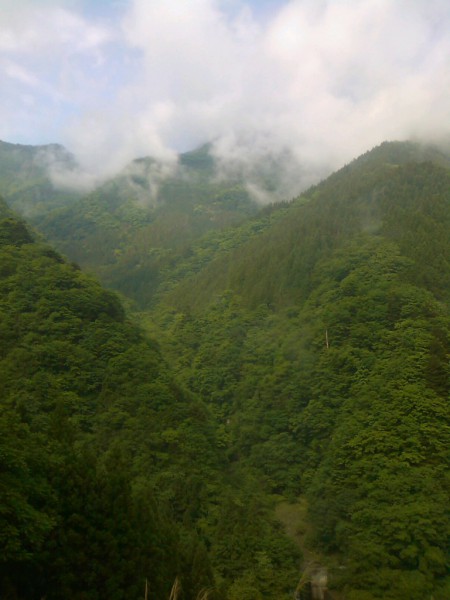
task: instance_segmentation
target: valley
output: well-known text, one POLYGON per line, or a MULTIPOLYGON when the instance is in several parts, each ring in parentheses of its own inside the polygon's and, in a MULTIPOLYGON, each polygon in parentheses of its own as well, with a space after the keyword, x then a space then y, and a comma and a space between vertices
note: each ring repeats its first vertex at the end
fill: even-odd
MULTIPOLYGON (((335 600, 447 600, 450 593, 449 561, 450 521, 450 409, 450 156, 444 149, 416 142, 384 142, 295 197, 260 206, 242 174, 219 175, 209 144, 179 156, 176 168, 166 172, 151 158, 139 158, 121 173, 87 193, 54 187, 37 148, 0 143, 0 158, 0 384, 2 407, 0 422, 0 596, 8 600, 100 600, 142 598, 146 581, 149 599, 165 600, 178 577, 182 600, 270 600, 307 599, 299 587, 326 568, 328 591, 335 600)), ((253 183, 268 193, 276 189, 276 163, 256 168, 253 183)), ((60 147, 57 154, 73 168, 71 156, 60 147)))

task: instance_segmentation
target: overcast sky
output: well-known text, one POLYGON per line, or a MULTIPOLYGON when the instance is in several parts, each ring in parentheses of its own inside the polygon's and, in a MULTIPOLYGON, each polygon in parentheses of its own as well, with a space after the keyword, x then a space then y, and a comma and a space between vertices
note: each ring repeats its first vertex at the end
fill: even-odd
POLYGON ((444 0, 0 0, 0 139, 16 143, 39 144, 59 141, 75 153, 84 164, 113 171, 137 156, 150 155, 167 157, 213 139, 223 157, 248 157, 289 148, 303 166, 335 168, 386 139, 403 139, 416 136, 432 139, 450 135, 450 1, 444 0))

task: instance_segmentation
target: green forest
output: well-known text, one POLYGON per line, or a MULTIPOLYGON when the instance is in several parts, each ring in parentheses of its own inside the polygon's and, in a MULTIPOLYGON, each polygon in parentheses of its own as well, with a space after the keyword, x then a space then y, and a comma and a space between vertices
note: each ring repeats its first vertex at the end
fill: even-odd
MULTIPOLYGON (((325 597, 334 600, 448 600, 450 593, 450 156, 440 149, 411 142, 385 142, 295 198, 260 208, 253 202, 241 178, 216 179, 208 145, 180 157, 180 170, 160 183, 157 200, 149 186, 152 159, 140 159, 132 172, 120 175, 87 195, 59 192, 36 166, 31 148, 1 144, 0 150, 0 280, 0 597, 9 600, 267 600, 314 600, 314 573, 327 572, 325 597)), ((261 186, 275 185, 261 167, 261 186)))

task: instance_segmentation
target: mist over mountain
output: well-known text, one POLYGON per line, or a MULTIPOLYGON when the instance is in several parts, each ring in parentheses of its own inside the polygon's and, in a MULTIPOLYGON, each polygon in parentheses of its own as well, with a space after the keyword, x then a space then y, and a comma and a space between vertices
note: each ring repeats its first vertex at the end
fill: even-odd
POLYGON ((166 338, 166 352, 191 390, 203 397, 231 436, 230 452, 233 459, 258 469, 269 489, 293 498, 289 524, 296 523, 305 557, 322 552, 320 561, 328 567, 330 593, 346 599, 421 599, 431 595, 444 599, 449 590, 447 545, 450 538, 448 456, 449 433, 448 388, 450 269, 450 202, 449 155, 436 148, 409 143, 385 143, 368 152, 291 202, 273 206, 239 227, 198 240, 189 256, 181 257, 160 287, 156 312, 161 339, 166 338), (309 519, 302 520, 307 502, 309 519))
POLYGON ((7 202, 0 201, 0 397, 0 465, 0 594, 9 600, 63 599, 90 600, 137 597, 149 589, 160 598, 247 600, 309 600, 318 588, 332 600, 447 600, 449 593, 450 426, 448 408, 450 340, 450 156, 445 147, 414 142, 383 142, 293 198, 263 206, 255 200, 256 191, 272 197, 296 178, 291 152, 258 155, 259 163, 240 155, 223 164, 211 143, 182 154, 169 166, 154 158, 139 158, 89 193, 72 193, 54 187, 48 176, 49 156, 68 169, 77 169, 72 156, 58 146, 32 147, 0 143, 0 185, 7 202), (121 295, 122 301, 80 270, 80 265, 121 295), (34 231, 12 210, 16 209, 33 224, 34 231))
POLYGON ((450 596, 450 94, 450 10, 446 0, 0 0, 0 218, 0 596, 2 600, 449 600, 450 596))
POLYGON ((52 0, 37 7, 33 2, 6 0, 0 40, 2 85, 0 139, 39 145, 56 140, 72 150, 82 170, 71 182, 85 185, 114 175, 139 156, 151 156, 164 163, 172 163, 177 155, 212 140, 216 155, 224 165, 235 165, 237 157, 250 168, 265 156, 279 156, 288 150, 302 173, 301 190, 386 139, 449 140, 449 13, 444 0, 380 2, 333 0, 277 0, 272 2, 201 0, 172 0, 162 6, 158 0, 133 0, 95 5, 84 0, 52 0))

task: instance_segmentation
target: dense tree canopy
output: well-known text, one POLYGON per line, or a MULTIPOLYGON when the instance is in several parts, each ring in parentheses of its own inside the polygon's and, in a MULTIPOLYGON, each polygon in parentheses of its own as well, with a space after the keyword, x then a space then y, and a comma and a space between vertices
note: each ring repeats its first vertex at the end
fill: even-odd
POLYGON ((450 179, 445 168, 431 163, 387 165, 378 158, 400 148, 383 148, 349 166, 290 205, 263 217, 253 236, 242 237, 240 227, 225 252, 220 244, 205 265, 181 275, 161 298, 159 310, 161 327, 170 331, 166 351, 188 385, 212 407, 231 460, 247 464, 261 473, 268 489, 292 497, 300 493, 308 497, 312 529, 309 545, 339 558, 342 570, 336 568, 334 585, 347 590, 348 598, 445 598, 448 591, 449 497, 449 418, 448 405, 450 337, 449 305, 450 243, 450 179))
POLYGON ((154 597, 167 598, 175 576, 180 578, 185 599, 194 598, 202 588, 219 589, 248 572, 258 577, 258 556, 276 544, 280 555, 271 559, 279 581, 271 586, 280 593, 296 575, 296 553, 270 515, 270 508, 244 474, 238 484, 227 472, 209 410, 196 398, 178 387, 156 344, 145 339, 140 331, 128 322, 118 298, 64 260, 49 247, 35 242, 25 225, 5 211, 0 226, 0 307, 1 319, 0 378, 1 415, 0 458, 2 464, 0 480, 0 587, 2 598, 60 598, 99 599, 140 597, 146 578, 154 597), (238 517, 249 533, 229 529, 224 513, 231 522, 238 517), (232 543, 234 560, 221 560, 232 543), (257 532, 262 518, 266 532, 257 532), (247 494, 255 498, 247 507, 247 494), (234 543, 238 531, 243 541, 234 543))
POLYGON ((341 600, 447 600, 450 593, 449 563, 450 521, 450 416, 448 408, 450 381, 450 162, 443 152, 414 144, 382 144, 291 202, 268 207, 236 227, 224 227, 244 217, 248 206, 242 187, 214 187, 207 178, 211 165, 204 149, 183 158, 197 174, 183 190, 182 180, 168 182, 164 192, 171 201, 150 213, 124 196, 120 179, 73 205, 34 219, 73 260, 88 256, 90 268, 146 310, 128 315, 117 298, 41 242, 1 203, 0 208, 0 462, 0 596, 13 599, 72 598, 81 600, 142 597, 146 578, 154 598, 167 598, 176 576, 187 600, 210 588, 210 599, 288 599, 312 560, 328 568, 330 589, 341 600), (286 501, 307 508, 286 527, 300 548, 296 548, 274 516, 276 507, 286 501), (147 335, 131 323, 130 318, 146 327, 147 335), (238 209, 226 216, 227 202, 238 209), (208 225, 212 213, 222 222, 208 225))

